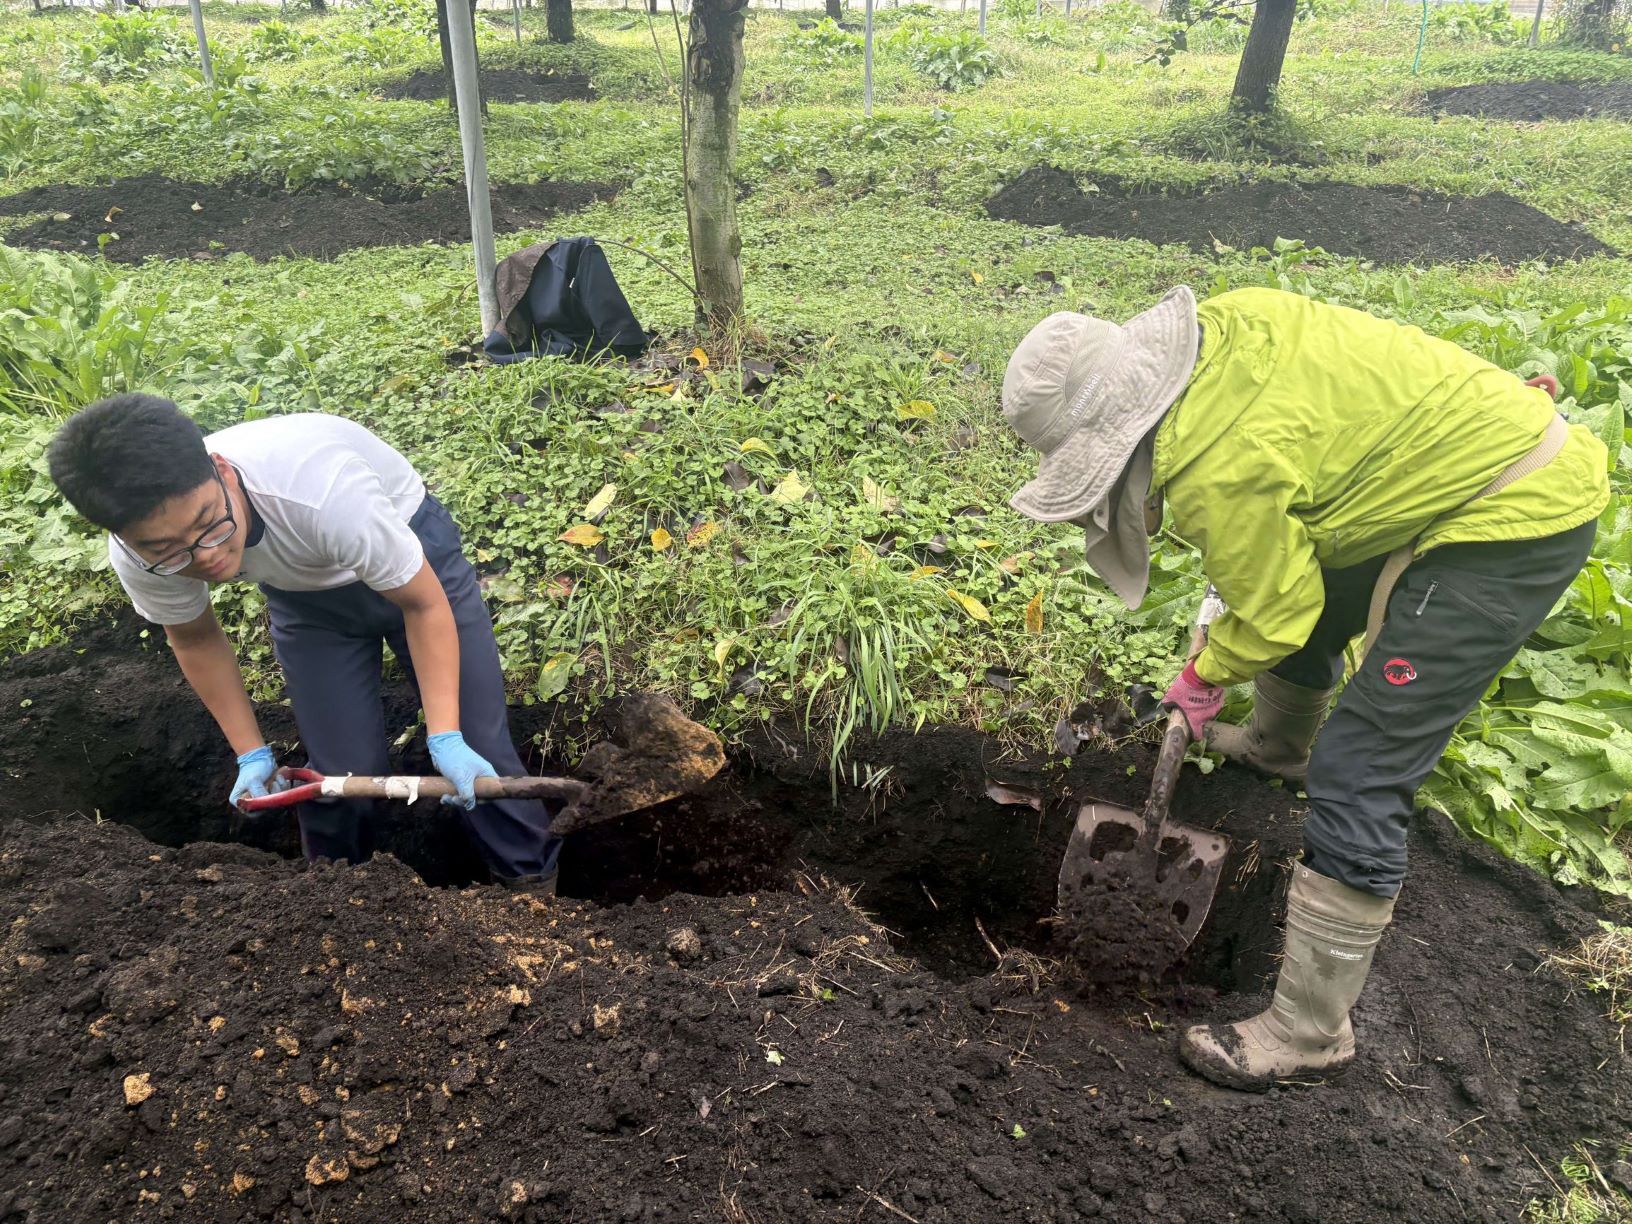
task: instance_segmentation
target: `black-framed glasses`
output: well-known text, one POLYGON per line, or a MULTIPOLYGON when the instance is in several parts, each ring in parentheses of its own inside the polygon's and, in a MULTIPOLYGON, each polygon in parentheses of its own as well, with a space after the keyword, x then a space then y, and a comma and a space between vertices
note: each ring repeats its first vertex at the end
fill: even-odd
POLYGON ((218 470, 214 470, 214 477, 222 493, 225 509, 224 516, 207 526, 189 546, 175 551, 153 563, 147 563, 120 538, 120 543, 145 572, 167 577, 180 572, 193 563, 195 552, 219 547, 234 536, 237 526, 229 492, 218 470))

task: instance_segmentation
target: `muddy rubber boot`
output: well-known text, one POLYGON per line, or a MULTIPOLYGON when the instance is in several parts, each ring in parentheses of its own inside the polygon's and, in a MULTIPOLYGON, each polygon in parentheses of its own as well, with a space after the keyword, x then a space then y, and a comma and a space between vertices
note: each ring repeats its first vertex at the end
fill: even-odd
POLYGON ((1255 698, 1251 718, 1246 725, 1210 723, 1206 732, 1206 747, 1230 759, 1291 782, 1301 783, 1306 777, 1312 748, 1335 689, 1316 690, 1296 685, 1265 671, 1254 679, 1255 698))
POLYGON ((557 893, 558 872, 552 872, 547 875, 533 875, 513 877, 493 877, 493 882, 513 892, 525 893, 538 897, 555 897, 557 893))
POLYGON ((1266 1012, 1232 1025, 1197 1025, 1186 1032, 1178 1046, 1182 1062, 1213 1083, 1242 1090, 1264 1091, 1279 1079, 1331 1074, 1354 1060, 1355 1044, 1349 1013, 1366 982, 1376 945, 1392 916, 1395 901, 1358 890, 1297 865, 1289 894, 1284 955, 1272 1004, 1266 1012))

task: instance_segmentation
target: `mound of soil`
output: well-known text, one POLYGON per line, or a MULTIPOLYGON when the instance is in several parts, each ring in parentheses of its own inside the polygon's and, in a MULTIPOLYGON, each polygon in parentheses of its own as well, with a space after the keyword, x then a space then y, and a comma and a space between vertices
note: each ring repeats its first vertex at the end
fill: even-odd
POLYGON ((995 219, 1062 227, 1068 233, 1186 245, 1199 252, 1214 254, 1219 243, 1239 249, 1272 248, 1276 238, 1298 239, 1336 254, 1393 263, 1471 261, 1490 257, 1508 265, 1536 260, 1563 260, 1616 252, 1577 226, 1559 221, 1503 193, 1458 198, 1404 187, 1376 187, 1334 182, 1237 184, 1195 194, 1135 192, 1115 181, 1101 180, 1093 191, 1084 191, 1070 173, 1042 166, 1028 171, 987 200, 987 212, 995 219))
POLYGON ((1218 825, 1236 840, 1223 891, 1194 954, 1177 976, 1136 996, 1100 990, 1044 955, 1051 883, 1076 801, 1131 802, 1154 753, 1085 754, 1067 771, 1007 758, 979 735, 946 731, 887 737, 862 749, 873 782, 829 800, 826 770, 796 743, 766 735, 704 794, 574 836, 563 860, 567 900, 546 902, 489 888, 430 888, 399 858, 313 869, 243 845, 156 846, 129 827, 68 817, 21 820, 47 794, 83 810, 101 783, 80 765, 145 745, 160 776, 167 733, 197 765, 187 697, 106 691, 171 675, 174 664, 111 630, 85 653, 41 652, 0 666, 0 905, 12 916, 0 954, 0 1215, 39 1219, 815 1219, 1221 1221, 1512 1220, 1580 1136, 1621 1137, 1632 1095, 1627 1056, 1593 1004, 1548 968, 1544 953, 1592 929, 1591 914, 1546 882, 1465 842, 1439 817, 1424 813, 1411 832, 1412 873, 1357 1014, 1361 1059, 1339 1082, 1243 1097, 1192 1078, 1172 1058, 1174 1032, 1203 1016, 1242 1016, 1261 1006, 1299 813, 1294 798, 1233 769, 1181 780, 1174 816, 1218 825), (991 779, 1038 793, 1042 810, 987 799, 991 779), (145 698, 148 727, 98 721, 145 698))
POLYGON ((1632 118, 1632 81, 1600 82, 1529 80, 1478 84, 1429 90, 1424 97, 1425 108, 1432 113, 1480 116, 1532 122, 1554 119, 1568 120, 1597 117, 1632 118))
MULTIPOLYGON (((487 68, 480 73, 481 96, 490 101, 508 103, 542 102, 553 103, 575 100, 592 100, 597 96, 587 74, 557 74, 517 68, 487 68)), ((447 86, 441 71, 420 71, 380 86, 376 92, 386 99, 446 102, 447 86)))
MULTIPOLYGON (((241 252, 261 260, 290 255, 326 259, 355 248, 468 241, 470 235, 468 209, 463 186, 366 192, 316 184, 295 192, 256 182, 213 184, 173 180, 161 175, 146 175, 94 185, 50 185, 0 198, 0 217, 44 213, 48 216, 4 235, 8 245, 97 254, 100 235, 116 233, 102 251, 112 261, 135 263, 151 257, 208 259, 222 253, 241 252)), ((544 181, 528 184, 498 184, 490 190, 496 232, 536 228, 561 213, 580 209, 617 193, 611 184, 544 181)))

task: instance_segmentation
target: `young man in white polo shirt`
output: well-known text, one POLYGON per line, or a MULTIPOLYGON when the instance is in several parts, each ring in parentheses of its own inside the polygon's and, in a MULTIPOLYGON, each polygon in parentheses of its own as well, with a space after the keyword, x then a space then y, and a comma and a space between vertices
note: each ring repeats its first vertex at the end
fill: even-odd
MULTIPOLYGON (((502 672, 490 618, 452 519, 405 458, 363 427, 335 415, 297 414, 244 423, 207 436, 169 400, 145 394, 122 394, 94 403, 62 424, 48 449, 52 481, 81 515, 107 531, 110 561, 138 613, 163 627, 184 674, 236 752, 239 772, 228 802, 275 787, 276 761, 263 739, 231 645, 214 616, 207 586, 242 579, 256 581, 267 598, 272 639, 311 768, 328 775, 388 773, 387 734, 380 697, 382 644, 388 642, 419 690, 434 767, 456 786, 466 829, 496 880, 553 892, 559 841, 549 836, 550 813, 541 801, 474 801, 475 778, 525 772, 509 733, 502 672)), ((361 860, 369 853, 368 800, 332 800, 300 806, 301 839, 308 858, 361 860)))

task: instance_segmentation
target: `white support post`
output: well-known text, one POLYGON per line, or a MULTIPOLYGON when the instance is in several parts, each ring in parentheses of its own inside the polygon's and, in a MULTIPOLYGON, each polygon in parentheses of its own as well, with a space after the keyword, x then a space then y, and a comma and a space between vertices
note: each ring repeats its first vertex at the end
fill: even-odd
POLYGON ((513 10, 514 32, 515 40, 518 47, 522 42, 522 35, 521 8, 522 0, 513 0, 513 10))
POLYGON ((864 31, 864 116, 871 119, 873 112, 874 11, 874 0, 865 0, 864 31))
POLYGON ((203 79, 206 85, 213 85, 213 71, 200 0, 189 0, 194 29, 199 51, 203 79))
POLYGON ((499 325, 496 291, 496 258, 482 123, 480 89, 474 34, 466 0, 451 0, 447 7, 451 55, 472 234, 473 254, 483 337, 499 325))
POLYGON ((978 32, 983 35, 986 33, 987 21, 987 0, 979 0, 978 25, 978 32))
POLYGON ((1533 48, 1537 47, 1539 43, 1539 33, 1543 17, 1544 6, 1545 0, 1536 0, 1536 10, 1531 32, 1529 38, 1529 46, 1533 48))

